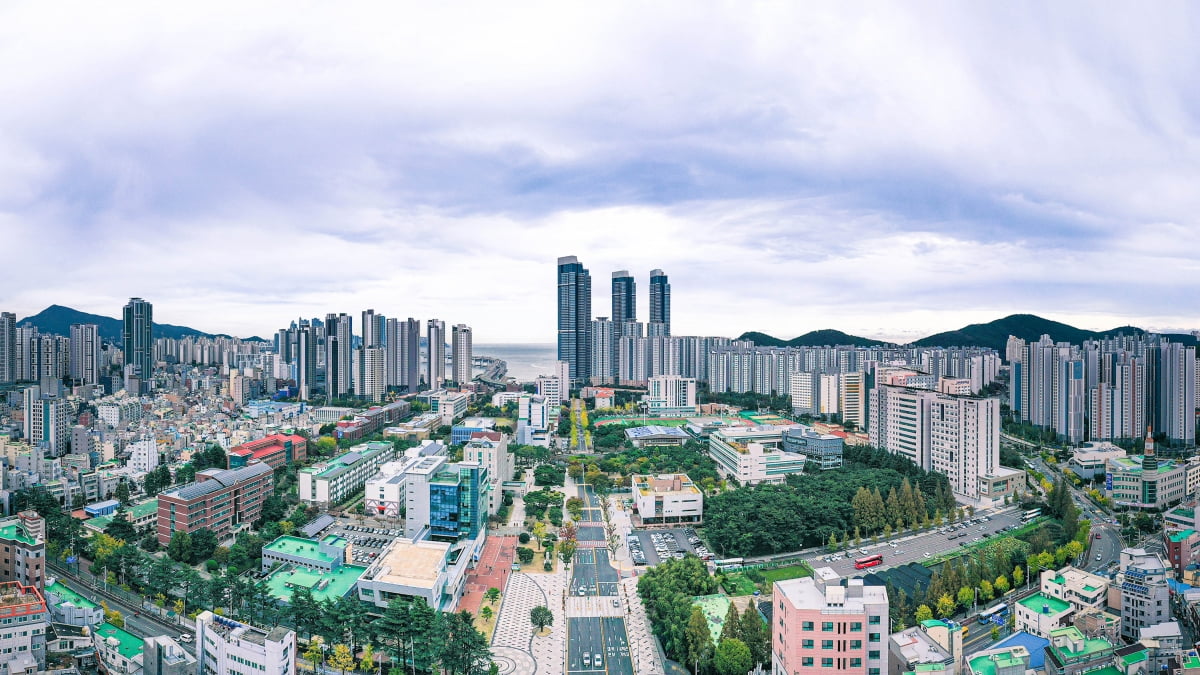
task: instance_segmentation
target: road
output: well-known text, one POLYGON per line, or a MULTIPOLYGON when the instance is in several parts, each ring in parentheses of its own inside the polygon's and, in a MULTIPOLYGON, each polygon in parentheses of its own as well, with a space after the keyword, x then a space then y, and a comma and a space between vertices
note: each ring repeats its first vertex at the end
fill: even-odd
POLYGON ((580 617, 582 618, 568 618, 567 672, 571 674, 612 675, 634 675, 624 620, 620 618, 580 617))
POLYGON ((934 530, 895 539, 896 548, 887 543, 863 544, 864 554, 857 547, 850 554, 842 553, 843 560, 827 562, 828 553, 814 553, 804 558, 811 567, 832 567, 840 576, 849 577, 864 573, 854 567, 854 558, 877 553, 884 555, 884 564, 870 570, 877 571, 913 562, 921 562, 928 558, 950 550, 984 535, 994 535, 1000 528, 1020 524, 1020 511, 1012 509, 1003 512, 983 514, 990 519, 982 523, 969 525, 965 528, 943 533, 934 530))
MULTIPOLYGON (((1069 486, 1073 500, 1080 511, 1080 517, 1089 519, 1092 523, 1091 539, 1086 562, 1082 567, 1089 572, 1105 572, 1119 564, 1120 552, 1125 546, 1120 534, 1120 526, 1112 523, 1112 518, 1074 486, 1069 486)), ((1048 466, 1038 456, 1027 460, 1034 468, 1048 476, 1057 476, 1057 470, 1048 466)))

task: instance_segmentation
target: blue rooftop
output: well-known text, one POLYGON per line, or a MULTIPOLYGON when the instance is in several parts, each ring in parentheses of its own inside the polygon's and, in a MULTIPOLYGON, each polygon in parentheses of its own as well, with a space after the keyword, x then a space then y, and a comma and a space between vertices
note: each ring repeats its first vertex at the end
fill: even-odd
POLYGON ((1022 631, 1014 634, 989 648, 991 650, 1019 646, 1025 647, 1030 656, 1029 668, 1033 670, 1042 670, 1045 662, 1045 648, 1050 644, 1048 640, 1026 632, 1022 631))

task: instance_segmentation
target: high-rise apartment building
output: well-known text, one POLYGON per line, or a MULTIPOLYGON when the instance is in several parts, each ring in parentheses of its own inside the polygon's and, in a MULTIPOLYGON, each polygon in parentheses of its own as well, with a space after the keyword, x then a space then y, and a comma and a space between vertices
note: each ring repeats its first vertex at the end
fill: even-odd
POLYGON ((296 331, 294 358, 290 364, 292 373, 297 386, 299 400, 307 401, 314 397, 317 390, 318 368, 318 349, 317 330, 306 321, 301 321, 296 331))
POLYGON ((650 336, 671 336, 671 310, 670 285, 666 273, 660 269, 655 269, 650 272, 649 302, 650 306, 649 313, 649 323, 648 328, 650 336))
POLYGON ((384 346, 365 346, 356 350, 358 357, 358 378, 355 382, 355 394, 374 402, 381 402, 386 394, 386 356, 384 346))
POLYGON ((441 388, 446 378, 445 329, 445 321, 430 318, 427 322, 427 364, 426 381, 430 388, 435 390, 441 388))
POLYGON ((17 378, 17 348, 16 317, 14 313, 8 312, 0 312, 0 384, 15 382, 17 378))
POLYGON ((58 391, 62 378, 68 374, 70 366, 70 353, 69 340, 62 336, 45 334, 46 335, 35 335, 31 340, 29 348, 31 378, 39 384, 45 392, 54 393, 58 391))
POLYGON ((326 375, 325 382, 327 399, 331 399, 346 396, 353 392, 352 384, 353 353, 352 344, 353 337, 352 317, 344 313, 336 314, 329 313, 325 320, 325 363, 326 375))
POLYGON ((568 363, 572 386, 585 384, 590 380, 592 359, 590 334, 592 317, 591 304, 591 279, 589 273, 574 255, 558 258, 557 273, 557 326, 558 330, 557 345, 557 359, 568 363))
POLYGON ((591 335, 591 344, 592 360, 591 371, 593 384, 612 384, 617 374, 618 353, 616 325, 606 317, 599 317, 592 322, 591 335))
POLYGON ((420 382, 420 323, 416 318, 402 319, 387 319, 387 370, 388 386, 402 388, 406 388, 410 392, 416 392, 420 382))
POLYGON ((461 387, 473 380, 473 356, 472 333, 471 328, 464 324, 455 324, 452 329, 452 352, 451 359, 453 380, 461 387))
POLYGON ((99 333, 99 326, 95 324, 73 324, 70 328, 70 376, 77 384, 98 384, 100 376, 100 366, 101 344, 99 333))
POLYGON ((825 673, 852 673, 860 675, 884 675, 888 673, 890 623, 888 594, 883 586, 865 586, 862 579, 849 579, 843 587, 840 577, 829 567, 815 569, 813 577, 776 582, 773 595, 772 644, 772 675, 819 675, 825 673))
POLYGON ((132 298, 123 308, 122 346, 125 365, 125 386, 127 391, 134 394, 142 394, 149 392, 149 383, 153 374, 153 311, 152 304, 140 298, 132 298))
POLYGON ((612 321, 617 324, 629 321, 636 321, 636 280, 626 269, 612 273, 612 321))
POLYGON ((1179 343, 1161 343, 1158 349, 1155 377, 1157 386, 1156 397, 1156 416, 1155 429, 1165 434, 1167 442, 1172 445, 1194 446, 1196 441, 1195 433, 1196 390, 1196 347, 1186 347, 1179 343))
POLYGON ((15 341, 16 381, 33 381, 37 379, 34 373, 34 359, 32 355, 32 346, 38 334, 37 329, 30 325, 26 324, 16 327, 15 332, 16 337, 15 341))
POLYGON ((800 415, 806 414, 811 415, 818 413, 817 403, 819 394, 818 383, 819 374, 809 371, 797 371, 789 374, 789 390, 793 413, 800 415))
POLYGON ((867 407, 867 395, 864 372, 858 371, 854 372, 843 372, 839 378, 839 404, 840 412, 844 421, 852 422, 861 428, 866 425, 867 407))
POLYGON ((369 309, 362 312, 362 347, 383 347, 385 339, 385 332, 386 318, 382 315, 376 314, 373 309, 369 309))
POLYGON ((70 436, 70 419, 67 403, 55 395, 42 393, 40 386, 32 386, 25 389, 23 396, 24 410, 24 433, 27 440, 32 446, 42 449, 48 457, 58 457, 67 453, 70 436))

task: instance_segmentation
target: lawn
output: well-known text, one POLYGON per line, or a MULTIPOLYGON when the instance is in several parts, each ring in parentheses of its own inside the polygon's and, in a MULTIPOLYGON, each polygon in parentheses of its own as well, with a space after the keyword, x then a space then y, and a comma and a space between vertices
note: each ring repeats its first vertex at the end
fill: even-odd
POLYGON ((736 572, 725 575, 724 588, 729 595, 734 596, 751 595, 757 590, 757 586, 741 572, 736 572))
POLYGON ((761 572, 766 581, 767 586, 777 581, 806 577, 812 576, 812 570, 808 565, 801 563, 801 564, 761 570, 761 572))

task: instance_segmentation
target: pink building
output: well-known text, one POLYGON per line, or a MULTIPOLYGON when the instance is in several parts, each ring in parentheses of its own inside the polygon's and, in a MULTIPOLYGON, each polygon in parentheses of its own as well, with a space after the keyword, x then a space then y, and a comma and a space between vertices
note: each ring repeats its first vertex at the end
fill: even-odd
POLYGON ((888 641, 890 633, 889 606, 885 587, 864 585, 861 579, 842 580, 830 567, 815 569, 813 577, 776 582, 774 586, 774 604, 772 620, 772 658, 774 675, 829 675, 845 673, 868 675, 885 675, 888 670, 888 641))

